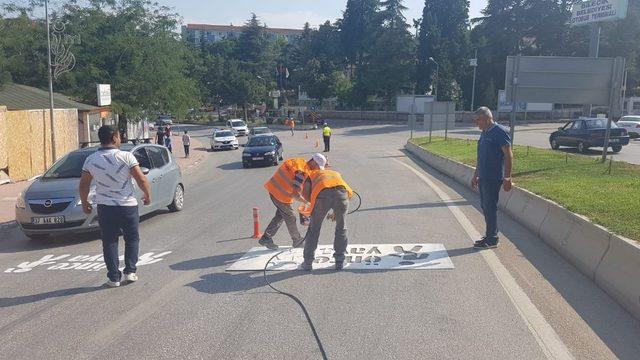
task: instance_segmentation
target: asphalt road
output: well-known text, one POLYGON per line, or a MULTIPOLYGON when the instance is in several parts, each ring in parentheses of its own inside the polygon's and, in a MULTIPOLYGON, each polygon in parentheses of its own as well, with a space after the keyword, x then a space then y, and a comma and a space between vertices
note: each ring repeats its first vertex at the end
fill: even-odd
MULTIPOLYGON (((361 210, 348 217, 350 243, 444 243, 455 268, 447 270, 272 272, 269 276, 274 285, 297 295, 305 304, 315 324, 329 359, 534 359, 557 358, 596 359, 637 359, 640 349, 640 323, 536 237, 507 217, 501 214, 502 244, 496 251, 477 252, 470 248, 483 229, 477 196, 433 170, 414 162, 400 150, 410 135, 406 126, 355 124, 349 126, 336 122, 329 161, 364 198, 361 210)), ((139 282, 111 290, 101 286, 106 279, 105 270, 91 271, 68 268, 92 268, 102 248, 96 237, 68 237, 39 242, 27 240, 16 228, 0 233, 0 357, 8 359, 109 359, 120 357, 147 359, 320 359, 320 354, 302 312, 291 299, 273 292, 264 284, 261 273, 231 273, 224 270, 253 246, 251 208, 260 207, 264 227, 274 210, 262 186, 276 168, 241 169, 240 151, 208 152, 205 161, 186 176, 186 209, 178 213, 162 212, 145 218, 141 225, 141 250, 148 264, 139 267, 139 282), (43 264, 33 263, 48 255, 43 264)), ((294 137, 280 131, 286 157, 312 155, 319 130, 306 139, 300 132, 294 137)), ((324 224, 320 244, 332 244, 333 223, 324 224)), ((290 241, 284 227, 274 240, 286 246, 290 241)), ((193 129, 192 136, 206 136, 207 128, 193 129)))
MULTIPOLYGON (((564 125, 563 123, 542 123, 540 124, 526 124, 517 126, 515 136, 515 144, 519 145, 530 146, 541 148, 550 149, 549 138, 550 134, 555 131, 560 127, 564 125)), ((629 145, 623 147, 622 151, 616 155, 609 149, 608 154, 614 157, 614 160, 623 161, 634 164, 640 164, 640 138, 636 139, 631 139, 629 145)), ((463 138, 478 139, 480 135, 480 131, 477 127, 469 126, 460 126, 449 132, 453 137, 463 138)), ((602 156, 602 148, 591 148, 586 155, 598 158, 602 156)), ((574 153, 578 153, 575 148, 562 147, 559 151, 574 153)), ((419 136, 429 135, 426 131, 418 131, 419 136)), ((444 133, 442 130, 434 133, 443 137, 444 133)))

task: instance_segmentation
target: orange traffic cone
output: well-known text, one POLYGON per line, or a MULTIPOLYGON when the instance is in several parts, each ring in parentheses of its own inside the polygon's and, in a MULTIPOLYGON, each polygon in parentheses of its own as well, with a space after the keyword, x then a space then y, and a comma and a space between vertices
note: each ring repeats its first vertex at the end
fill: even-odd
POLYGON ((254 231, 253 238, 255 239, 259 239, 261 236, 260 232, 259 215, 259 209, 257 208, 253 208, 253 219, 254 231))

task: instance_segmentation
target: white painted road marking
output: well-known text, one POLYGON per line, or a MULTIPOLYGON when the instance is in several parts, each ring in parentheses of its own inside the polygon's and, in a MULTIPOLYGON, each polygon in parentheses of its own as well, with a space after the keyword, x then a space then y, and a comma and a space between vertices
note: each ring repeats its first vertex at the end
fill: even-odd
MULTIPOLYGON (((98 271, 106 268, 102 254, 94 255, 81 255, 70 257, 70 254, 64 254, 62 255, 46 255, 38 260, 31 262, 23 262, 14 267, 6 269, 4 273, 23 273, 32 271, 36 267, 48 265, 47 270, 75 270, 98 271)), ((171 251, 167 251, 158 253, 150 252, 140 255, 136 266, 142 266, 152 264, 163 260, 165 256, 171 253, 171 251)), ((124 260, 124 255, 120 255, 119 258, 121 262, 124 260)))
MULTIPOLYGON (((454 266, 443 244, 421 243, 419 244, 349 244, 345 256, 345 270, 379 270, 383 269, 400 270, 414 270, 453 269, 454 266)), ((266 270, 275 271, 296 270, 303 261, 303 249, 298 248, 294 249, 284 247, 278 250, 268 250, 263 247, 254 247, 241 258, 229 267, 225 271, 261 271, 269 259, 280 251, 288 249, 292 251, 285 251, 270 262, 266 270)), ((314 269, 330 269, 334 267, 333 248, 329 245, 320 245, 316 251, 314 265, 314 269)))
MULTIPOLYGON (((575 359, 568 349, 551 326, 504 266, 494 252, 485 250, 481 254, 498 280, 538 343, 548 359, 575 359)), ((435 183, 421 172, 413 167, 397 159, 393 159, 410 170, 415 174, 433 190, 447 206, 472 241, 480 239, 481 235, 472 223, 447 194, 435 183)))

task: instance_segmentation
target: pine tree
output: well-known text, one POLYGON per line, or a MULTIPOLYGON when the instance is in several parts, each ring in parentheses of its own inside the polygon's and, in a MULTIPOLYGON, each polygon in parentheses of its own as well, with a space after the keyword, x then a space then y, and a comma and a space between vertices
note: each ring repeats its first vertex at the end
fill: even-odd
POLYGON ((380 5, 378 0, 348 0, 343 16, 339 23, 341 38, 341 47, 344 55, 349 65, 356 65, 364 63, 364 57, 369 54, 372 42, 372 34, 376 28, 377 11, 380 5))

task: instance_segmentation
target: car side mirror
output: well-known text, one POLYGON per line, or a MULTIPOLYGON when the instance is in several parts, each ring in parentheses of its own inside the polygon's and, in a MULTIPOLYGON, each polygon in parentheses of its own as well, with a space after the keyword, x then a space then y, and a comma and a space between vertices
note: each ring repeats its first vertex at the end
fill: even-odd
POLYGON ((144 175, 147 175, 150 171, 150 169, 145 167, 141 167, 140 169, 144 175))
POLYGON ((563 127, 559 127, 558 130, 562 131, 563 129, 563 127))

